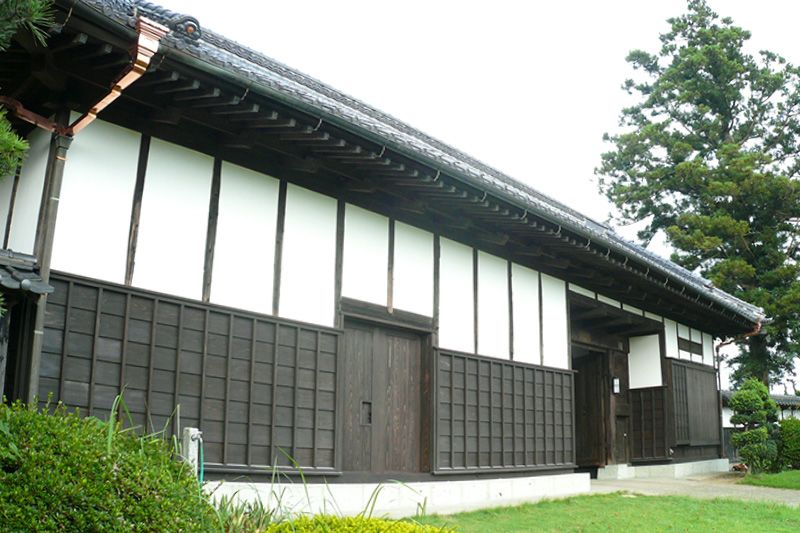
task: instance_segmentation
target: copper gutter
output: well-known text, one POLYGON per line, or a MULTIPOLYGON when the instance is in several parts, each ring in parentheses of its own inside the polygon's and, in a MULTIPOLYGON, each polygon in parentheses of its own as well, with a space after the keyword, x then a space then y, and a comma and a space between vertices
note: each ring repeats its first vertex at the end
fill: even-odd
POLYGON ((139 16, 136 22, 136 28, 138 39, 132 51, 133 61, 112 85, 110 92, 86 113, 68 126, 66 134, 72 136, 78 133, 96 119, 97 115, 119 97, 124 90, 145 74, 152 58, 158 50, 160 40, 169 32, 168 28, 145 17, 139 16))
POLYGON ((139 16, 136 21, 136 30, 138 38, 131 51, 132 61, 112 84, 108 93, 85 113, 68 126, 63 126, 47 118, 26 109, 18 100, 0 95, 0 103, 6 107, 19 118, 47 131, 60 135, 72 137, 78 133, 96 119, 98 114, 116 100, 124 90, 145 74, 152 58, 158 51, 160 40, 169 32, 168 28, 145 17, 139 16))

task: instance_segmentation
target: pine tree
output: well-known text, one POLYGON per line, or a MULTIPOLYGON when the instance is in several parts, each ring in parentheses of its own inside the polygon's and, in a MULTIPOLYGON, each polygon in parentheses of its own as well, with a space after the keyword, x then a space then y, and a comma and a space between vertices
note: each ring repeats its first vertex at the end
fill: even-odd
POLYGON ((603 155, 597 172, 601 191, 617 206, 617 222, 644 224, 638 238, 646 245, 659 231, 665 233, 674 250, 672 260, 709 278, 715 286, 763 308, 772 321, 764 325, 763 332, 740 344, 740 353, 730 361, 737 366, 732 379, 737 382, 750 375, 770 384, 791 371, 800 351, 800 171, 800 71, 776 53, 765 51, 753 56, 744 47, 752 34, 713 12, 703 0, 690 0, 687 14, 669 19, 670 31, 661 35, 661 48, 656 54, 635 49, 627 57, 638 78, 625 81, 624 89, 637 97, 638 103, 620 112, 621 133, 604 137, 614 147, 603 155))
MULTIPOLYGON (((51 0, 1 0, 0 5, 0 52, 7 49, 17 31, 30 31, 39 42, 44 43, 46 38, 45 28, 52 22, 51 0)), ((4 109, 0 108, 0 178, 5 177, 13 173, 22 160, 28 147, 27 143, 13 131, 4 109)))

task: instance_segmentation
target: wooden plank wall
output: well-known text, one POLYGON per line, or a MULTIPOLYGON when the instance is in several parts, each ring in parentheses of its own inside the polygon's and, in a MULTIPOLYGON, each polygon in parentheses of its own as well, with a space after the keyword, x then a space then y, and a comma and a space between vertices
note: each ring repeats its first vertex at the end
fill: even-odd
POLYGON ((115 397, 124 389, 124 398, 135 424, 149 431, 166 428, 168 433, 178 432, 180 427, 197 426, 203 431, 205 459, 208 471, 253 471, 269 465, 289 466, 288 453, 306 470, 330 470, 334 468, 336 372, 340 333, 335 330, 306 325, 125 287, 54 273, 50 280, 56 291, 48 298, 39 394, 42 403, 50 396, 89 415, 107 418, 115 397))
POLYGON ((673 398, 675 407, 676 445, 687 444, 691 446, 711 446, 720 444, 720 420, 718 406, 718 394, 716 376, 716 369, 686 362, 672 361, 673 398))
POLYGON ((690 440, 689 423, 689 406, 687 386, 687 366, 673 363, 672 374, 675 428, 676 444, 688 444, 690 440))
POLYGON ((569 371, 547 368, 448 351, 439 351, 435 354, 436 382, 435 472, 515 470, 568 468, 574 465, 573 373, 569 371))
POLYGON ((669 448, 667 440, 667 387, 662 386, 638 389, 629 390, 630 395, 632 414, 632 428, 631 451, 633 461, 643 461, 664 460, 669 458, 669 448))

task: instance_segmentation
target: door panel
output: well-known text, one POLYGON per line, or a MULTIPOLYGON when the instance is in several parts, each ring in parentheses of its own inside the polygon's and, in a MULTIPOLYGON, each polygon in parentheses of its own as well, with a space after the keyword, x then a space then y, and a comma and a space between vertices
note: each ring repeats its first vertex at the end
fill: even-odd
POLYGON ((612 407, 611 412, 615 418, 613 426, 614 433, 612 438, 613 444, 613 456, 609 458, 609 464, 627 464, 630 460, 628 435, 630 431, 629 427, 631 410, 629 386, 628 355, 624 352, 610 351, 612 377, 619 380, 619 393, 612 392, 611 397, 612 407))
POLYGON ((343 411, 342 409, 344 442, 342 455, 343 469, 349 471, 369 471, 372 442, 371 438, 372 394, 372 373, 373 331, 369 328, 364 328, 353 325, 347 328, 344 338, 345 349, 342 360, 342 373, 345 381, 342 389, 343 399, 343 411))
POLYGON ((606 462, 605 419, 604 398, 605 390, 603 378, 604 374, 604 357, 602 353, 592 353, 584 357, 578 358, 573 361, 573 367, 576 372, 575 377, 575 394, 576 416, 575 422, 576 434, 576 463, 580 466, 604 466, 606 462))
POLYGON ((423 409, 421 379, 423 374, 421 340, 419 336, 401 331, 362 323, 348 321, 345 326, 344 383, 343 389, 344 403, 344 441, 343 470, 381 473, 422 471, 421 455, 421 420, 423 409))
POLYGON ((630 462, 628 447, 629 439, 629 416, 616 416, 614 454, 615 464, 626 464, 630 462))
POLYGON ((385 458, 383 462, 387 472, 420 472, 420 419, 421 415, 420 360, 420 342, 418 337, 390 332, 386 332, 385 336, 380 336, 388 350, 387 356, 384 360, 383 372, 386 377, 386 397, 384 427, 386 437, 385 458))

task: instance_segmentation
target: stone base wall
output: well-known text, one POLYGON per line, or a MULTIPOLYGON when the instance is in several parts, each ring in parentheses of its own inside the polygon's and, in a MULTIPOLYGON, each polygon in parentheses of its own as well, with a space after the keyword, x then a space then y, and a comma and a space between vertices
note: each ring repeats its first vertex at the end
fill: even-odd
POLYGON ((728 471, 730 467, 729 459, 715 459, 701 461, 655 465, 640 465, 636 466, 624 465, 611 465, 598 469, 598 480, 610 480, 644 478, 680 478, 694 475, 728 471))
POLYGON ((351 516, 364 512, 375 502, 372 516, 397 518, 425 514, 446 514, 500 506, 532 502, 542 499, 588 493, 590 489, 589 473, 576 473, 513 478, 399 483, 400 482, 319 484, 285 483, 210 482, 205 488, 215 499, 225 496, 247 501, 261 500, 268 507, 280 506, 284 511, 294 514, 317 514, 321 513, 351 516))

